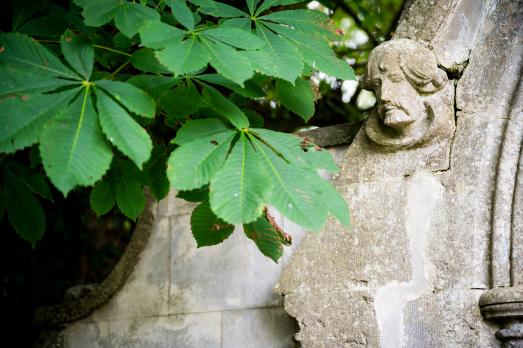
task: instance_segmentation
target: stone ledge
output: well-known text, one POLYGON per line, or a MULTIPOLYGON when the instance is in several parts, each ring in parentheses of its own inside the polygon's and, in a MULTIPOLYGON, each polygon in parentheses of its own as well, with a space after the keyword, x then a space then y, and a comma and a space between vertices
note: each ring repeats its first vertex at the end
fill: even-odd
POLYGON ((322 147, 326 147, 339 145, 350 144, 353 140, 364 122, 350 122, 329 126, 323 127, 305 131, 298 132, 297 135, 308 138, 315 144, 322 147))

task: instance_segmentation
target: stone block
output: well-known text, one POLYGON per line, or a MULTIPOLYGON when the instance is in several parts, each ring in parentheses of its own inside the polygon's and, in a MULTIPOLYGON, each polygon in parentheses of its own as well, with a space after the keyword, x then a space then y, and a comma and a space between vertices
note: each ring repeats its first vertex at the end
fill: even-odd
POLYGON ((296 334, 296 338, 304 348, 315 347, 379 347, 379 332, 374 311, 373 294, 367 291, 341 291, 343 292, 286 295, 285 300, 285 309, 290 315, 295 317, 301 330, 296 334))
POLYGON ((415 147, 395 152, 379 151, 378 147, 369 140, 366 135, 364 129, 361 129, 356 138, 345 154, 341 170, 342 175, 335 176, 334 183, 337 185, 342 185, 379 180, 392 177, 400 177, 413 174, 417 171, 436 171, 448 169, 449 163, 451 143, 451 139, 443 140, 440 142, 421 147, 415 147))
POLYGON ((67 327, 61 334, 63 338, 63 344, 64 348, 103 348, 111 346, 109 336, 109 326, 108 322, 89 323, 77 322, 67 327))
POLYGON ((407 38, 414 39, 425 42, 431 42, 448 19, 448 15, 453 12, 460 2, 460 0, 447 0, 443 1, 407 1, 397 28, 396 27, 394 38, 407 38), (429 18, 432 20, 427 20, 429 18))
POLYGON ((147 245, 143 251, 138 262, 129 278, 122 288, 103 306, 92 314, 89 319, 96 321, 113 319, 130 318, 161 315, 167 314, 168 306, 169 271, 169 259, 170 250, 167 246, 169 245, 169 219, 165 218, 159 218, 154 227, 147 245))
POLYGON ((170 299, 170 314, 180 313, 199 312, 271 306, 281 304, 281 297, 274 292, 273 288, 281 274, 283 266, 281 262, 277 264, 270 259, 261 254, 253 242, 245 236, 241 229, 236 229, 230 237, 219 245, 198 249, 190 229, 190 216, 186 215, 173 218, 171 222, 172 245, 170 299))
POLYGON ((494 338, 495 327, 490 326, 482 320, 478 304, 478 299, 481 291, 475 290, 453 290, 428 294, 408 303, 404 310, 404 347, 425 347, 429 348, 450 347, 469 347, 488 348, 500 347, 500 343, 494 338))
POLYGON ((198 314, 193 314, 146 318, 137 318, 112 321, 109 324, 109 333, 110 345, 106 347, 117 347, 140 348, 144 347, 153 348, 175 347, 192 348, 221 348, 221 313, 200 313, 198 314))
POLYGON ((487 3, 483 1, 477 1, 461 0, 457 2, 449 21, 443 25, 436 34, 435 38, 431 41, 431 45, 434 49, 439 64, 453 73, 459 73, 464 67, 467 60, 468 60, 470 51, 474 45, 476 35, 487 3))
POLYGON ((227 311, 223 312, 223 348, 235 348, 239 347, 260 348, 291 348, 296 346, 292 336, 298 331, 295 321, 289 317, 282 307, 275 307, 271 308, 266 308, 239 310, 227 311))
POLYGON ((171 190, 167 196, 162 200, 158 204, 158 213, 157 213, 159 217, 168 217, 182 215, 191 214, 194 209, 199 203, 189 202, 184 200, 176 197, 178 190, 171 190))
POLYGON ((492 214, 491 210, 498 156, 502 133, 507 121, 503 119, 491 120, 485 113, 474 114, 458 113, 457 130, 452 152, 451 170, 439 174, 449 196, 448 205, 449 218, 447 228, 442 230, 441 234, 432 242, 439 251, 434 260, 436 267, 445 271, 441 273, 442 280, 448 287, 461 288, 477 288, 482 289, 489 287, 489 276, 488 271, 489 265, 491 218, 492 214), (452 258, 448 257, 446 250, 452 250, 452 258))
POLYGON ((335 291, 378 287, 391 281, 406 281, 411 278, 411 270, 409 254, 409 243, 406 233, 406 219, 405 212, 407 200, 406 182, 404 178, 391 178, 378 181, 337 187, 347 200, 351 211, 352 228, 346 229, 332 218, 320 233, 307 235, 287 266, 278 286, 278 290, 287 294, 326 291, 335 291))
POLYGON ((479 113, 490 120, 498 118, 507 118, 513 94, 518 82, 516 76, 520 76, 523 64, 523 7, 519 1, 507 0, 503 0, 488 3, 481 28, 478 34, 478 38, 470 54, 469 63, 457 85, 456 104, 458 109, 467 112, 479 113))

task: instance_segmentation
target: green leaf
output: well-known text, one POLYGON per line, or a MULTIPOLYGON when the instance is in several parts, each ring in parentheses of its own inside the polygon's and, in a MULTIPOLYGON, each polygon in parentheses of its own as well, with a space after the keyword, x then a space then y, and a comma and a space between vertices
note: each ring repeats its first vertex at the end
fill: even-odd
MULTIPOLYGON (((272 183, 272 189, 268 197, 268 203, 272 205, 288 218, 306 228, 313 230, 319 230, 326 220, 328 213, 328 209, 320 193, 311 188, 310 182, 317 174, 313 171, 291 164, 280 157, 270 148, 263 142, 257 138, 252 140, 263 159, 263 165, 272 183)), ((275 143, 271 141, 271 146, 275 143)))
POLYGON ((263 127, 264 125, 264 119, 261 115, 254 111, 250 109, 242 109, 242 110, 246 115, 248 117, 249 121, 251 127, 263 127))
POLYGON ((171 44, 175 44, 179 43, 182 39, 186 32, 168 24, 158 21, 149 21, 140 27, 139 31, 142 45, 149 48, 160 49, 168 46, 171 44))
POLYGON ((51 190, 47 181, 44 176, 40 174, 35 172, 31 172, 25 167, 21 167, 16 169, 17 174, 20 178, 32 192, 54 203, 51 190))
POLYGON ((61 87, 78 83, 78 81, 65 80, 60 78, 40 75, 36 69, 32 68, 21 68, 6 64, 4 65, 0 65, 0 76, 3 76, 0 80, 0 97, 9 96, 12 94, 23 93, 42 93, 54 90, 61 87))
POLYGON ((33 37, 38 37, 55 39, 60 37, 68 27, 70 24, 67 20, 66 16, 58 13, 54 13, 54 14, 37 18, 33 18, 27 22, 16 31, 20 33, 26 34, 33 37))
POLYGON ((342 225, 346 226, 350 226, 350 219, 349 208, 346 201, 330 182, 316 175, 315 179, 311 183, 319 192, 320 190, 323 200, 326 204, 330 213, 339 220, 342 225))
POLYGON ((208 40, 202 40, 209 52, 210 56, 210 64, 222 75, 226 78, 242 86, 245 80, 249 79, 254 73, 253 68, 248 59, 233 48, 219 42, 211 42, 208 40))
POLYGON ((22 0, 18 1, 12 2, 13 7, 12 26, 12 31, 15 32, 18 28, 38 10, 45 5, 44 0, 22 0))
POLYGON ((190 190, 202 187, 207 184, 219 168, 223 165, 233 138, 236 133, 230 129, 225 131, 206 136, 201 136, 186 144, 179 147, 172 152, 168 160, 167 175, 172 187, 182 190, 190 190))
POLYGON ((181 80, 181 78, 166 77, 162 76, 150 75, 135 75, 126 81, 144 91, 156 100, 160 99, 162 95, 181 80))
POLYGON ((251 19, 249 18, 230 18, 232 19, 228 19, 224 20, 221 24, 221 27, 229 27, 236 28, 249 31, 251 30, 251 19))
POLYGON ((264 216, 260 217, 254 222, 243 226, 244 232, 249 239, 253 240, 256 245, 262 254, 270 258, 277 263, 283 254, 283 245, 280 234, 276 230, 264 216))
POLYGON ((168 155, 162 147, 158 146, 153 149, 153 152, 150 160, 145 164, 146 172, 148 175, 148 184, 150 188, 153 195, 158 201, 166 197, 168 193, 170 188, 170 184, 166 174, 167 167, 167 163, 168 155))
POLYGON ((315 151, 311 150, 304 152, 301 147, 302 143, 299 137, 291 134, 282 133, 264 129, 252 129, 252 132, 272 146, 274 150, 282 155, 292 166, 297 168, 306 176, 309 183, 310 191, 313 191, 319 201, 323 201, 328 210, 343 224, 348 226, 350 222, 349 210, 346 202, 331 184, 322 178, 317 173, 317 169, 324 169, 330 167, 333 171, 337 171, 337 167, 327 151, 315 151))
POLYGON ((110 211, 113 207, 116 201, 116 193, 114 188, 112 184, 105 180, 101 180, 95 185, 91 191, 90 196, 90 203, 91 207, 95 213, 99 216, 103 215, 110 211))
POLYGON ((214 118, 204 119, 192 120, 187 122, 179 129, 173 142, 179 145, 183 145, 191 142, 199 138, 204 138, 232 129, 219 120, 214 118))
POLYGON ((320 24, 328 21, 329 17, 323 13, 319 11, 304 9, 299 9, 293 10, 278 11, 259 17, 259 18, 263 20, 286 24, 286 25, 293 26, 304 24, 310 25, 312 23, 320 24))
POLYGON ((151 20, 156 21, 160 20, 159 14, 153 9, 138 3, 133 3, 125 1, 121 3, 122 5, 118 7, 117 11, 115 11, 115 25, 123 34, 130 38, 138 33, 139 28, 146 22, 151 20))
POLYGON ((295 86, 288 82, 283 80, 276 80, 276 93, 278 98, 285 107, 299 115, 307 122, 314 114, 315 109, 314 102, 314 93, 311 84, 306 80, 302 78, 298 78, 295 83, 295 86))
POLYGON ((134 38, 129 38, 120 32, 118 32, 113 36, 112 41, 114 45, 114 48, 125 51, 130 51, 132 46, 136 44, 137 44, 137 38, 133 37, 134 38))
POLYGON ((316 151, 310 150, 304 154, 305 159, 313 168, 318 169, 323 169, 328 171, 332 173, 335 173, 339 171, 339 167, 337 165, 334 161, 331 154, 325 150, 316 151))
POLYGON ((337 41, 339 38, 333 31, 329 29, 328 17, 324 14, 318 11, 310 11, 311 13, 306 12, 310 10, 295 10, 287 12, 296 12, 305 11, 303 20, 298 19, 296 20, 292 19, 286 20, 285 19, 277 20, 269 19, 260 17, 260 21, 266 25, 277 23, 303 34, 310 39, 327 43, 331 41, 337 41), (309 15, 312 19, 306 19, 309 15))
POLYGON ((194 18, 192 12, 186 4, 185 0, 166 0, 166 3, 171 7, 173 15, 177 21, 185 27, 190 30, 194 30, 194 18))
POLYGON ((137 166, 141 168, 143 163, 149 159, 153 147, 152 142, 147 132, 118 104, 103 92, 97 90, 96 94, 97 98, 97 106, 99 113, 99 120, 103 131, 111 143, 134 162, 137 166))
POLYGON ((279 0, 265 0, 259 7, 256 11, 255 14, 255 16, 257 16, 269 8, 274 6, 279 5, 279 0))
POLYGON ((130 111, 142 116, 150 118, 154 117, 156 108, 154 100, 145 92, 131 84, 119 81, 103 80, 95 81, 96 86, 100 87, 110 93, 114 98, 125 106, 130 111))
POLYGON ((265 0, 256 11, 255 16, 259 16, 262 12, 274 6, 282 6, 296 4, 301 2, 305 2, 305 0, 265 0))
POLYGON ((190 190, 184 191, 183 190, 178 192, 177 197, 185 200, 191 202, 201 202, 208 201, 209 199, 209 190, 208 185, 205 185, 205 186, 199 189, 190 190))
POLYGON ((44 212, 39 202, 19 178, 10 171, 9 169, 5 168, 3 173, 4 181, 4 193, 7 204, 7 214, 10 221, 18 234, 24 239, 30 242, 34 249, 37 241, 41 239, 45 230, 45 217, 44 212))
POLYGON ((212 16, 225 18, 242 17, 249 17, 248 14, 234 7, 220 2, 214 1, 215 7, 214 9, 208 8, 200 8, 201 12, 212 16))
POLYGON ((119 0, 73 0, 76 4, 83 8, 82 14, 85 19, 84 21, 86 25, 91 26, 97 27, 105 24, 112 20, 115 14, 121 3, 119 0))
POLYGON ((210 202, 213 212, 222 219, 232 224, 248 223, 257 219, 261 214, 263 209, 266 204, 266 198, 271 187, 271 182, 265 171, 261 161, 262 159, 256 151, 244 132, 240 132, 240 137, 234 146, 224 165, 211 180, 210 187, 210 202))
POLYGON ((45 171, 55 186, 65 195, 77 185, 90 186, 103 176, 109 167, 112 157, 112 151, 101 131, 91 99, 88 87, 83 90, 81 95, 51 121, 43 130, 40 142, 40 151, 45 171))
POLYGON ((150 20, 160 21, 160 16, 154 9, 138 3, 118 0, 74 0, 75 3, 83 8, 83 13, 85 25, 97 27, 104 25, 114 18, 116 27, 125 35, 130 38, 136 34, 141 25, 150 20))
POLYGON ((89 80, 91 75, 94 62, 94 49, 83 37, 74 34, 68 29, 62 36, 60 42, 62 51, 65 58, 69 63, 85 80, 89 80))
POLYGON ((241 52, 252 64, 254 69, 265 75, 276 77, 286 80, 292 83, 301 75, 303 68, 303 58, 294 45, 290 44, 288 41, 266 29, 263 25, 257 25, 257 34, 266 44, 258 51, 249 51, 241 52))
POLYGON ((166 68, 159 63, 155 55, 155 51, 149 48, 143 48, 133 53, 132 58, 131 56, 131 61, 134 67, 142 71, 147 72, 158 74, 164 74, 170 72, 166 68))
POLYGON ((237 84, 229 80, 218 74, 205 74, 201 75, 194 76, 194 78, 207 82, 225 87, 229 89, 242 96, 249 98, 258 98, 263 97, 266 95, 261 88, 251 80, 246 81, 243 88, 237 84))
POLYGON ((46 95, 35 94, 18 97, 11 97, 0 100, 0 109, 2 116, 2 122, 0 126, 0 152, 7 153, 11 153, 29 146, 39 141, 42 130, 45 124, 58 113, 66 108, 69 100, 73 98, 74 92, 70 91, 66 91, 58 94, 46 95))
POLYGON ((229 237, 234 232, 234 226, 226 223, 218 218, 211 210, 208 202, 204 202, 196 207, 191 216, 191 229, 194 237, 197 243, 197 247, 209 246, 219 244, 229 237))
POLYGON ((226 98, 218 91, 210 86, 206 86, 203 90, 202 94, 204 98, 207 102, 217 113, 221 115, 229 121, 235 127, 240 130, 244 128, 248 128, 249 126, 248 118, 245 115, 237 106, 226 98))
POLYGON ((254 15, 254 11, 259 1, 260 0, 246 0, 248 6, 249 12, 252 15, 254 15))
POLYGON ((188 39, 179 43, 172 43, 167 46, 162 51, 158 51, 156 55, 160 63, 166 67, 176 75, 180 75, 196 71, 206 66, 210 58, 209 53, 205 46, 200 43, 194 35, 188 39))
POLYGON ((193 114, 203 106, 204 102, 201 96, 192 82, 189 80, 186 86, 179 86, 164 93, 160 101, 161 108, 167 112, 167 124, 174 124, 175 121, 182 119, 193 114))
MULTIPOLYGON (((51 77, 59 77, 79 80, 79 77, 72 71, 59 61, 60 60, 44 46, 27 36, 15 33, 0 33, 0 46, 2 49, 0 53, 0 63, 8 64, 22 70, 29 70, 35 74, 51 77)), ((68 81, 64 81, 65 86, 68 81)))
POLYGON ((138 168, 134 164, 129 161, 123 160, 115 161, 113 173, 115 177, 114 186, 116 194, 116 203, 121 212, 134 221, 141 213, 145 206, 145 197, 142 185, 142 175, 138 168))
POLYGON ((248 50, 254 50, 260 48, 264 45, 263 41, 249 31, 241 29, 230 27, 218 27, 205 30, 200 34, 209 38, 223 42, 232 46, 248 50))
POLYGON ((212 11, 216 10, 216 6, 214 1, 212 0, 188 0, 192 3, 200 7, 200 8, 207 9, 207 11, 212 11))
POLYGON ((346 80, 355 80, 354 72, 348 63, 336 57, 326 41, 315 40, 292 29, 279 25, 268 24, 270 28, 286 38, 294 44, 304 57, 304 61, 312 67, 329 75, 346 80))

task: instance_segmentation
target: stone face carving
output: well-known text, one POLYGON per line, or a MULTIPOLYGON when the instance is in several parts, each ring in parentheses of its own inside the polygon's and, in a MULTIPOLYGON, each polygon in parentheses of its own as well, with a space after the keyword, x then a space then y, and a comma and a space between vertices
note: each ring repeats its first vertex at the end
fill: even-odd
POLYGON ((438 68, 435 56, 432 51, 414 40, 406 39, 398 39, 386 42, 375 48, 371 53, 369 58, 367 75, 363 81, 363 88, 374 91, 378 101, 375 109, 370 115, 365 127, 368 137, 375 143, 384 146, 388 149, 394 149, 407 148, 444 138, 448 138, 452 136, 454 122, 452 106, 448 102, 450 90, 446 73, 438 68))

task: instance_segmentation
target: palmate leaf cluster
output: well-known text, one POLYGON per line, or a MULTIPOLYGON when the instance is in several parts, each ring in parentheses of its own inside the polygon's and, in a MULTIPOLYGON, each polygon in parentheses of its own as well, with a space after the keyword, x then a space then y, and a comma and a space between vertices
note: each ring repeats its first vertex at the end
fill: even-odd
MULTIPOLYGON (((199 246, 214 245, 226 239, 237 225, 243 225, 245 232, 264 254, 277 261, 288 238, 268 217, 265 207, 272 206, 290 219, 311 230, 319 230, 331 213, 343 224, 349 224, 348 208, 344 200, 329 183, 318 175, 318 169, 338 170, 327 152, 305 145, 299 137, 263 129, 263 118, 249 107, 250 102, 272 98, 307 121, 314 115, 314 93, 307 76, 315 69, 343 79, 353 79, 354 75, 347 63, 335 57, 328 44, 333 35, 328 29, 328 18, 321 12, 283 7, 302 3, 296 0, 248 0, 242 8, 211 0, 176 0, 131 2, 122 0, 75 0, 68 13, 68 29, 56 40, 39 40, 21 33, 0 33, 0 116, 0 152, 8 155, 29 147, 38 150, 43 168, 51 183, 65 196, 77 186, 93 186, 90 199, 93 210, 100 215, 109 212, 115 205, 128 217, 136 219, 145 206, 144 185, 158 199, 164 198, 170 187, 179 190, 179 197, 200 202, 191 219, 193 234, 199 246), (100 51, 123 56, 125 60, 114 72, 107 71, 111 60, 100 51), (113 47, 96 44, 111 28, 114 33, 113 47), (153 129, 168 130, 159 135, 153 129)), ((3 202, 7 202, 9 219, 19 234, 34 244, 42 235, 45 228, 45 216, 35 194, 53 200, 43 175, 28 171, 15 161, 2 161, 3 202), (23 216, 32 216, 34 221, 29 224, 23 216)))

